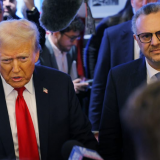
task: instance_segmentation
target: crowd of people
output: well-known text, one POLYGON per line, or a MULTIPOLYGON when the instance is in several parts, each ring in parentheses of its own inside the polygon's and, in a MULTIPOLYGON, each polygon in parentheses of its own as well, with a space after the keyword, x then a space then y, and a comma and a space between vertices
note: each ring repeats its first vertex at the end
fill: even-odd
POLYGON ((67 27, 62 30, 54 32, 45 30, 39 23, 40 13, 35 5, 34 0, 23 0, 25 7, 25 18, 20 18, 16 15, 17 5, 17 0, 0 0, 0 110, 0 159, 41 160, 49 159, 63 160, 61 151, 63 144, 70 140, 76 140, 80 144, 87 148, 97 151, 104 160, 156 160, 160 159, 159 145, 160 133, 159 124, 160 114, 159 110, 160 100, 160 15, 160 4, 159 0, 127 0, 125 6, 120 12, 115 15, 104 18, 96 28, 96 32, 87 43, 85 55, 86 67, 85 65, 86 75, 81 78, 77 71, 77 44, 85 26, 78 14, 67 27), (80 102, 90 88, 88 79, 93 79, 88 115, 83 110, 80 102))

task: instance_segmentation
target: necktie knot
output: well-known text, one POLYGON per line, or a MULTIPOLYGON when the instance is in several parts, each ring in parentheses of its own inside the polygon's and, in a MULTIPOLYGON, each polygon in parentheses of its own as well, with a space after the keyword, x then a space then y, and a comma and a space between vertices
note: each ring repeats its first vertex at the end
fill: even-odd
POLYGON ((160 72, 154 75, 156 76, 159 81, 160 79, 160 72))
POLYGON ((16 88, 14 89, 18 92, 18 96, 23 96, 23 92, 25 89, 25 87, 20 87, 22 88, 16 88))

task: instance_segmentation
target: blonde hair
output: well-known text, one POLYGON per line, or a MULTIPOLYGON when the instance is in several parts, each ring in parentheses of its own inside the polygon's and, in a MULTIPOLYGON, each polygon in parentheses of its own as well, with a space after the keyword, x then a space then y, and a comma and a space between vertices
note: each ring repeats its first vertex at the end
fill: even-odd
POLYGON ((17 49, 21 47, 22 47, 22 45, 28 44, 31 46, 31 50, 35 52, 36 53, 40 50, 39 39, 39 33, 37 28, 35 24, 29 21, 24 19, 19 19, 21 20, 12 20, 4 21, 0 22, 0 51, 2 48, 2 50, 8 47, 10 48, 8 49, 17 49))

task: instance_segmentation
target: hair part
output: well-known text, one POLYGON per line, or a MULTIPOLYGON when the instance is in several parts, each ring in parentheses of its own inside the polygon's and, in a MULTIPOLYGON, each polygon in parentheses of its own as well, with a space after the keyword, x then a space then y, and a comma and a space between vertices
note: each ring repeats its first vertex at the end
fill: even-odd
POLYGON ((152 13, 156 13, 160 11, 160 2, 155 2, 157 3, 149 3, 146 5, 145 5, 138 10, 134 15, 132 19, 132 30, 134 34, 137 34, 137 30, 136 23, 137 19, 142 15, 148 15, 152 13))
POLYGON ((68 27, 62 30, 60 30, 61 35, 62 34, 66 32, 68 32, 72 30, 75 32, 78 31, 80 32, 84 30, 84 24, 82 20, 81 20, 79 16, 76 16, 73 21, 72 21, 68 27))
POLYGON ((12 49, 17 49, 21 47, 23 45, 30 44, 31 48, 32 46, 31 50, 32 50, 36 53, 40 50, 39 39, 39 32, 36 25, 33 23, 25 19, 21 19, 19 20, 12 20, 2 21, 0 24, 0 49, 6 48, 6 46, 9 46, 11 50, 12 49))

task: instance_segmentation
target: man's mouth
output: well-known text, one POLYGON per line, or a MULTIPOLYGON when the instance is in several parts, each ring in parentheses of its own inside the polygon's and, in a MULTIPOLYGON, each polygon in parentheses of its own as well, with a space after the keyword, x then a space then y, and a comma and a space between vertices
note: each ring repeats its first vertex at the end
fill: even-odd
POLYGON ((12 77, 12 80, 16 82, 21 81, 22 77, 12 77))
POLYGON ((151 52, 157 54, 155 53, 160 53, 160 49, 152 49, 151 52))

